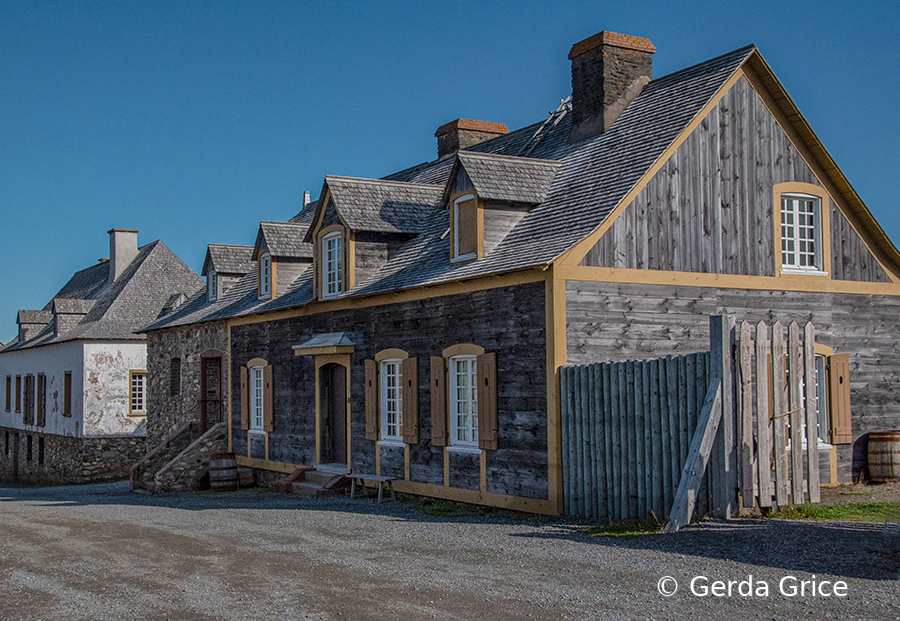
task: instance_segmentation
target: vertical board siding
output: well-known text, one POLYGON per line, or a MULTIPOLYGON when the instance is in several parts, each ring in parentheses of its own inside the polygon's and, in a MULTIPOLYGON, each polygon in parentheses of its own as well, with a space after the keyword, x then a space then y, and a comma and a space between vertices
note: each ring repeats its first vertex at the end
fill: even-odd
POLYGON ((830 201, 831 229, 832 277, 839 280, 846 280, 872 282, 891 282, 890 278, 868 249, 858 234, 852 227, 847 219, 840 211, 834 201, 830 201))

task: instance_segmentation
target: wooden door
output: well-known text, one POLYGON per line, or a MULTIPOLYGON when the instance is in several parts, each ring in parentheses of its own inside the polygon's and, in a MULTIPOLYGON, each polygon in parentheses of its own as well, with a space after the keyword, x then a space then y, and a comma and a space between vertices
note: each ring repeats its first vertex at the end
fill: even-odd
POLYGON ((346 368, 338 364, 324 365, 320 370, 320 463, 338 463, 345 464, 347 460, 347 426, 346 415, 347 411, 346 378, 346 368))
POLYGON ((200 424, 202 433, 221 421, 222 403, 221 357, 207 357, 201 359, 201 411, 200 424))

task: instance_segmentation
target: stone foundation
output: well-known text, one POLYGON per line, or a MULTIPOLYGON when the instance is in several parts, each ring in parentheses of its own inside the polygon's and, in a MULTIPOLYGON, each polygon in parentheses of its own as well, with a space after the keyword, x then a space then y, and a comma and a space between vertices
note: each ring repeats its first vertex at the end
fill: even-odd
POLYGON ((219 423, 198 439, 191 444, 154 475, 155 491, 194 491, 208 487, 208 477, 211 455, 225 452, 227 448, 227 427, 225 423, 219 423))

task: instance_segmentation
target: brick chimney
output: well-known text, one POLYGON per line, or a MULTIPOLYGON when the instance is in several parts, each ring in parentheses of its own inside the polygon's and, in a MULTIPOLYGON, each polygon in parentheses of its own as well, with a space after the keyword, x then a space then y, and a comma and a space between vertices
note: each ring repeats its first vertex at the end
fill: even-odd
POLYGON ((649 39, 607 31, 603 31, 573 45, 568 56, 572 64, 572 104, 573 124, 568 143, 573 143, 603 133, 609 129, 618 117, 652 79, 652 55, 656 50, 649 39))
POLYGON ((436 130, 435 135, 438 141, 438 157, 442 158, 464 148, 469 147, 489 139, 509 133, 507 126, 501 123, 460 118, 443 125, 436 130))
POLYGON ((110 244, 109 275, 108 282, 111 283, 125 270, 136 257, 138 252, 137 241, 137 236, 138 230, 128 229, 112 229, 108 231, 110 244))

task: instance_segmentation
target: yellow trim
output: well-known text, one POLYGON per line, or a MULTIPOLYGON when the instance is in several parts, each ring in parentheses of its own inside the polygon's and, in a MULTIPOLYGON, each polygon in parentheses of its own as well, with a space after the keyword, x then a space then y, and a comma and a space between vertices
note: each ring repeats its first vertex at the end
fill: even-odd
POLYGON ((542 268, 530 268, 501 274, 494 274, 429 286, 422 286, 405 290, 347 298, 320 300, 314 300, 306 304, 290 309, 256 313, 228 319, 229 326, 244 325, 294 318, 349 309, 357 309, 433 298, 543 281, 545 276, 542 268))
POLYGON ((268 362, 264 359, 260 358, 253 358, 245 364, 248 369, 255 367, 263 367, 268 366, 268 362))
POLYGON ((405 480, 408 481, 410 480, 410 448, 409 444, 404 444, 404 472, 405 480))
POLYGON ((283 462, 271 461, 241 456, 236 456, 237 465, 247 467, 290 474, 294 472, 299 467, 305 467, 299 465, 283 462))
POLYGON ((786 274, 777 277, 718 274, 580 266, 559 267, 560 276, 567 280, 629 284, 637 284, 761 290, 833 293, 900 296, 900 283, 875 283, 833 280, 826 277, 786 274))
POLYGON ((830 472, 830 482, 835 485, 839 484, 838 474, 837 469, 837 462, 836 447, 832 446, 829 452, 830 472))
MULTIPOLYGON (((128 417, 146 417, 147 413, 149 381, 149 375, 147 369, 135 369, 129 370, 128 383, 128 417), (145 408, 142 410, 132 410, 132 387, 133 375, 143 374, 145 376, 143 389, 144 393, 143 397, 145 408)), ((27 374, 27 376, 31 376, 31 374, 27 374)))
POLYGON ((352 289, 355 272, 355 261, 354 257, 355 239, 346 224, 333 224, 317 231, 315 235, 314 262, 314 289, 316 297, 320 299, 324 298, 324 293, 321 289, 324 284, 321 272, 324 268, 324 257, 322 253, 322 245, 325 237, 340 232, 341 246, 341 258, 342 284, 341 291, 333 295, 338 295, 352 289))
POLYGON ((545 283, 546 346, 547 366, 546 375, 547 389, 548 500, 555 508, 555 513, 561 513, 564 505, 564 495, 562 461, 561 416, 559 368, 567 362, 565 280, 560 277, 561 268, 554 266, 548 271, 545 283))
POLYGON ((384 349, 376 354, 374 360, 378 362, 389 359, 397 359, 404 360, 408 358, 408 352, 400 349, 391 348, 389 349, 384 349))
POLYGON ((577 266, 605 233, 610 229, 616 220, 637 197, 641 190, 649 183, 684 142, 714 108, 743 74, 739 68, 723 85, 673 142, 659 157, 641 178, 623 198, 616 207, 591 234, 564 252, 554 263, 564 266, 577 266))
POLYGON ((815 347, 814 354, 819 355, 830 356, 834 354, 834 351, 832 347, 816 342, 815 347))
POLYGON ((468 343, 462 343, 453 345, 443 350, 442 357, 447 358, 462 355, 481 355, 485 353, 484 347, 468 343))
POLYGON ((487 475, 486 471, 487 467, 487 451, 482 450, 479 456, 480 460, 480 489, 482 493, 487 493, 487 475))
POLYGON ((786 194, 804 194, 816 197, 820 200, 821 252, 822 264, 819 268, 829 276, 818 275, 817 278, 826 278, 831 276, 831 257, 832 253, 830 223, 831 216, 830 201, 831 197, 823 187, 809 183, 792 181, 775 184, 773 188, 774 259, 775 276, 780 277, 789 275, 780 273, 783 268, 782 257, 782 239, 781 226, 782 196, 786 194))
POLYGON ((345 389, 346 411, 346 441, 347 463, 348 469, 351 464, 351 400, 350 395, 351 383, 350 354, 331 354, 329 355, 316 355, 315 360, 315 427, 315 456, 317 464, 321 463, 321 439, 320 435, 322 410, 321 406, 320 375, 320 368, 328 364, 334 363, 345 367, 345 389))
POLYGON ((312 355, 314 356, 332 354, 349 354, 355 352, 355 347, 352 345, 333 345, 327 346, 305 348, 295 348, 293 353, 297 356, 303 356, 312 355))
POLYGON ((450 476, 449 472, 450 462, 450 455, 447 449, 448 447, 444 445, 443 456, 443 463, 444 479, 443 488, 449 488, 449 480, 450 476))

